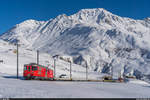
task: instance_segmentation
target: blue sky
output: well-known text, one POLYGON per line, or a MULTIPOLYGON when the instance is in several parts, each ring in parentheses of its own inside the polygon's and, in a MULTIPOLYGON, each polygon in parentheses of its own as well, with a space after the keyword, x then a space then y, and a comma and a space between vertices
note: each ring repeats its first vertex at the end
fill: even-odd
POLYGON ((51 18, 55 18, 58 15, 65 13, 66 15, 70 15, 75 13, 81 9, 88 8, 103 8, 111 12, 120 16, 128 17, 136 19, 142 19, 148 17, 150 17, 150 0, 0 0, 0 34, 6 31, 12 27, 13 26, 23 21, 28 19, 43 20, 47 20, 51 18))

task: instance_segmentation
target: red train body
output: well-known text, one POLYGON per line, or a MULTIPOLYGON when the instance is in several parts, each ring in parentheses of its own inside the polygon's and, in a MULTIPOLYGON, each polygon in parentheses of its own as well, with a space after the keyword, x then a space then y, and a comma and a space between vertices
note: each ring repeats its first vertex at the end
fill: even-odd
POLYGON ((34 64, 36 63, 30 63, 32 64, 28 64, 24 65, 23 77, 26 79, 36 79, 45 80, 43 79, 53 80, 54 79, 53 74, 53 70, 52 70, 47 67, 40 65, 34 64))

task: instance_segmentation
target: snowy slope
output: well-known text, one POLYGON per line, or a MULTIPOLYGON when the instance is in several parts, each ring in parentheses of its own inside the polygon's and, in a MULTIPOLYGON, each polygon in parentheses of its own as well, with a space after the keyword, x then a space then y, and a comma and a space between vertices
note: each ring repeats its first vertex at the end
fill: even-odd
MULTIPOLYGON (((14 45, 8 43, 1 40, 0 41, 0 60, 3 60, 3 62, 0 62, 0 73, 6 74, 12 76, 16 76, 17 70, 17 56, 16 51, 15 53, 17 47, 14 45)), ((36 51, 33 51, 33 50, 20 47, 19 48, 19 76, 23 77, 23 72, 24 64, 35 63, 37 62, 37 55, 36 51)), ((58 58, 57 60, 56 58, 56 78, 60 78, 58 77, 62 74, 66 74, 68 76, 65 78, 70 79, 70 63, 58 58)), ((78 79, 85 80, 86 78, 86 73, 85 75, 86 69, 84 67, 76 64, 72 64, 72 79, 75 80, 80 80, 78 79)), ((50 54, 46 54, 46 53, 39 52, 39 64, 46 66, 54 70, 54 60, 50 54)), ((92 71, 89 71, 88 78, 89 79, 94 79, 98 80, 102 78, 103 75, 107 75, 105 74, 103 74, 92 71)))
POLYGON ((58 16, 54 19, 51 19, 47 21, 42 21, 28 20, 16 25, 11 29, 1 35, 0 39, 7 41, 11 43, 14 43, 19 40, 22 45, 23 43, 25 48, 31 48, 35 50, 39 49, 40 51, 48 53, 52 55, 70 56, 74 63, 85 66, 86 62, 91 71, 95 71, 105 73, 110 73, 110 69, 113 68, 113 73, 114 77, 118 76, 118 73, 121 73, 121 75, 130 75, 128 74, 134 75, 140 79, 149 80, 150 70, 150 44, 149 40, 150 36, 150 17, 143 20, 136 20, 129 18, 121 17, 113 14, 109 12, 102 8, 97 8, 95 9, 83 9, 75 14, 68 16, 64 14, 58 16))

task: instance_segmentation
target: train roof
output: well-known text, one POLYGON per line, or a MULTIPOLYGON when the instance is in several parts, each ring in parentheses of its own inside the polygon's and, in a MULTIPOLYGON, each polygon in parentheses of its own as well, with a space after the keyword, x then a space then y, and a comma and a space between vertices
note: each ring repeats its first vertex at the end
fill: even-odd
POLYGON ((34 63, 28 63, 30 64, 26 64, 23 66, 28 66, 26 65, 31 66, 38 66, 46 68, 48 67, 41 65, 34 63))

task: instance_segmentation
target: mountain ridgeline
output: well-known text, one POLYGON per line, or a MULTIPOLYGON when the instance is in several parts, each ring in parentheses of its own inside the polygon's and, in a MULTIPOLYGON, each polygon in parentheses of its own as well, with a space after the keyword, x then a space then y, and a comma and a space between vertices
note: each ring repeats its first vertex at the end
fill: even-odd
POLYGON ((16 25, 12 28, 0 36, 0 39, 14 44, 17 40, 21 44, 27 48, 31 48, 35 50, 39 50, 43 52, 46 52, 52 55, 58 55, 62 56, 66 55, 70 57, 74 63, 85 66, 87 62, 89 70, 93 70, 98 72, 107 73, 111 73, 111 69, 113 66, 113 70, 114 76, 119 73, 122 75, 135 75, 137 78, 146 80, 150 79, 150 22, 150 18, 146 18, 142 20, 135 20, 130 18, 122 17, 113 14, 109 12, 102 8, 98 8, 94 9, 83 9, 75 14, 68 16, 64 14, 57 16, 56 18, 45 21, 27 20, 21 23, 16 25))

